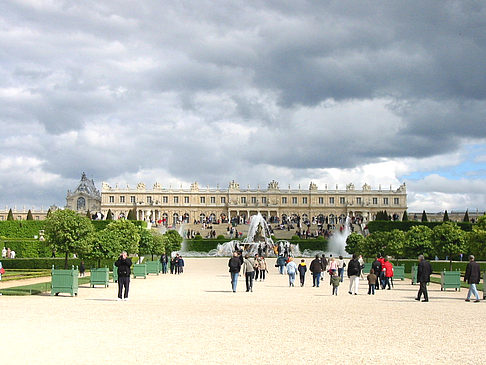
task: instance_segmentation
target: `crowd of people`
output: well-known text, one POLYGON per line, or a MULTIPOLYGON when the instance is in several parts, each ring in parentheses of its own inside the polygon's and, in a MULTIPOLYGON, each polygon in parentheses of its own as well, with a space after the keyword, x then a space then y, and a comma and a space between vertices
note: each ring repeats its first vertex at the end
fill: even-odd
POLYGON ((10 249, 10 248, 3 247, 2 250, 2 258, 13 259, 15 259, 16 255, 16 253, 15 251, 10 249))

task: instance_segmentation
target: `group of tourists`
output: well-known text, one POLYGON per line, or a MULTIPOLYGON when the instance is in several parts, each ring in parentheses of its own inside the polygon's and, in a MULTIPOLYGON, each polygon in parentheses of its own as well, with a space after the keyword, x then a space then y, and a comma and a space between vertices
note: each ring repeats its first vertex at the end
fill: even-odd
POLYGON ((248 254, 244 255, 241 250, 239 251, 234 251, 233 255, 230 259, 228 263, 229 270, 231 277, 232 291, 236 292, 238 279, 241 269, 244 276, 245 276, 246 288, 247 292, 253 292, 253 283, 258 280, 265 281, 266 273, 268 273, 267 263, 264 256, 256 254, 254 258, 250 258, 248 254))
POLYGON ((13 259, 16 257, 16 253, 15 251, 10 249, 10 248, 3 247, 2 252, 2 258, 13 259))
MULTIPOLYGON (((178 253, 171 259, 170 264, 170 273, 173 274, 182 274, 184 269, 184 264, 185 266, 184 260, 181 255, 178 253)), ((166 272, 164 273, 167 273, 167 269, 166 272)))

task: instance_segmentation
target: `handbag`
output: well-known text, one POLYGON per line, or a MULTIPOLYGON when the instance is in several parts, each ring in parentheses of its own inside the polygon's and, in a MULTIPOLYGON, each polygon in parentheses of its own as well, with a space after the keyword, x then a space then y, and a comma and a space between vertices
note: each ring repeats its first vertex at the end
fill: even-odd
POLYGON ((4 267, 0 268, 0 275, 4 274, 5 273, 5 269, 3 268, 4 267))

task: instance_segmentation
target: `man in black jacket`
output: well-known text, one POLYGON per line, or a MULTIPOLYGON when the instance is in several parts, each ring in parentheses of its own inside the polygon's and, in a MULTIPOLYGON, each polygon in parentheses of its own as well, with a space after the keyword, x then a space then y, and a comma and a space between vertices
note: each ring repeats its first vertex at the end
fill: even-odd
POLYGON ((313 276, 313 287, 319 287, 321 273, 322 271, 321 261, 319 257, 320 256, 316 254, 315 259, 311 262, 310 266, 310 270, 313 276))
POLYGON ((377 277, 375 287, 376 290, 379 290, 380 286, 379 278, 382 271, 382 265, 380 261, 379 260, 379 256, 377 256, 372 264, 372 269, 373 269, 376 276, 377 277))
POLYGON ((127 252, 123 251, 118 259, 115 263, 115 265, 118 269, 118 300, 128 300, 129 287, 130 281, 131 269, 132 263, 131 259, 127 257, 127 252), (122 297, 123 291, 123 287, 125 287, 124 295, 122 297))
POLYGON ((229 270, 231 277, 232 288, 233 292, 236 292, 237 284, 238 279, 241 267, 241 264, 240 257, 237 251, 235 251, 230 259, 228 263, 229 270))
POLYGON ((350 284, 348 293, 351 294, 357 295, 358 293, 359 285, 359 281, 361 273, 361 265, 358 259, 356 254, 353 254, 352 258, 349 262, 348 265, 348 269, 347 273, 350 280, 350 284))
POLYGON ((424 255, 420 255, 418 258, 419 261, 417 275, 417 282, 419 282, 420 286, 417 296, 414 300, 420 301, 422 295, 423 293, 424 298, 423 302, 429 302, 427 288, 427 283, 430 282, 430 276, 432 272, 432 268, 430 263, 424 259, 424 255))
POLYGON ((470 300, 471 294, 474 294, 476 298, 475 302, 480 302, 479 294, 475 285, 480 283, 481 275, 480 265, 475 261, 475 257, 471 254, 469 257, 469 263, 467 264, 464 279, 465 283, 467 281, 470 286, 465 302, 469 302, 470 300))

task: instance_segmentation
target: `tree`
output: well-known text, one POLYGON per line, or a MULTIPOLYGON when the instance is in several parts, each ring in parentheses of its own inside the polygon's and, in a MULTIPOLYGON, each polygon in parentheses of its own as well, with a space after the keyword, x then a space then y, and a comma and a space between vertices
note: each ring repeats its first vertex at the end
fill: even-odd
POLYGON ((122 250, 121 248, 120 241, 118 235, 109 230, 108 231, 106 228, 98 232, 96 232, 93 240, 92 249, 88 256, 93 259, 97 260, 97 267, 99 268, 101 264, 101 259, 116 259, 122 250))
POLYGON ((347 237, 346 242, 345 251, 350 254, 353 254, 361 252, 365 239, 361 234, 354 232, 347 237))
POLYGON ((109 221, 113 220, 113 212, 112 214, 111 209, 109 209, 106 216, 106 220, 111 220, 109 221))
POLYGON ((86 215, 87 218, 91 220, 92 219, 91 214, 89 209, 88 208, 86 215))
POLYGON ((388 214, 386 210, 384 211, 378 211, 376 215, 376 219, 374 220, 381 221, 386 221, 390 220, 390 216, 388 214))
POLYGON ((422 254, 426 257, 432 257, 434 250, 434 248, 431 241, 432 229, 426 226, 422 225, 418 225, 410 228, 410 229, 406 234, 404 245, 404 253, 407 258, 415 258, 422 254))
POLYGON ((108 232, 104 233, 112 240, 116 241, 119 245, 117 248, 117 255, 119 255, 121 251, 125 251, 129 254, 134 254, 138 253, 139 248, 140 234, 138 229, 132 222, 125 220, 117 220, 109 223, 105 229, 108 232))
POLYGON ((31 210, 29 209, 28 213, 27 214, 26 220, 34 220, 33 217, 31 210))
POLYGON ((137 220, 137 217, 136 208, 133 208, 129 210, 127 218, 129 220, 137 220))
POLYGON ((51 213, 51 208, 49 208, 46 214, 46 218, 50 217, 50 216, 52 212, 51 213))
POLYGON ((181 249, 181 245, 183 241, 183 239, 176 230, 168 230, 164 235, 166 238, 165 248, 165 252, 169 257, 173 251, 176 251, 181 249))
POLYGON ((395 257, 395 258, 403 256, 403 249, 405 241, 405 234, 402 230, 395 229, 388 233, 386 245, 383 253, 387 255, 395 257))
POLYGON ((9 221, 13 221, 14 219, 13 213, 11 208, 10 208, 7 216, 7 220, 9 221))
POLYGON ((422 215, 421 220, 422 222, 426 222, 428 221, 426 212, 425 211, 424 209, 422 215))
POLYGON ((450 263, 450 270, 452 270, 452 262, 453 256, 455 256, 465 252, 466 248, 466 234, 457 224, 450 222, 446 222, 442 224, 434 227, 431 238, 432 244, 438 256, 449 257, 450 263))
POLYGON ((46 220, 45 227, 45 233, 48 241, 54 251, 58 252, 65 253, 65 259, 64 268, 67 269, 68 258, 70 253, 75 253, 82 256, 90 252, 94 236, 94 228, 90 221, 86 218, 71 210, 59 210, 52 212, 46 220))
POLYGON ((363 247, 361 251, 361 254, 366 257, 375 257, 381 254, 385 254, 386 246, 388 238, 388 232, 380 231, 382 232, 375 232, 367 236, 364 243, 363 242, 363 247))
POLYGON ((152 256, 152 260, 154 260, 154 255, 160 255, 165 252, 165 247, 167 238, 158 232, 154 230, 148 230, 144 228, 140 228, 140 239, 139 250, 141 254, 149 254, 152 256))
POLYGON ((402 221, 408 221, 408 214, 406 210, 405 210, 402 217, 402 221))
POLYGON ((482 215, 484 216, 479 217, 476 224, 473 226, 473 230, 469 233, 468 238, 468 251, 479 258, 486 258, 486 216, 482 215))
POLYGON ((463 222, 470 222, 468 212, 468 210, 466 210, 463 220, 463 222))
POLYGON ((443 217, 443 222, 447 222, 450 221, 447 210, 446 209, 443 217))

